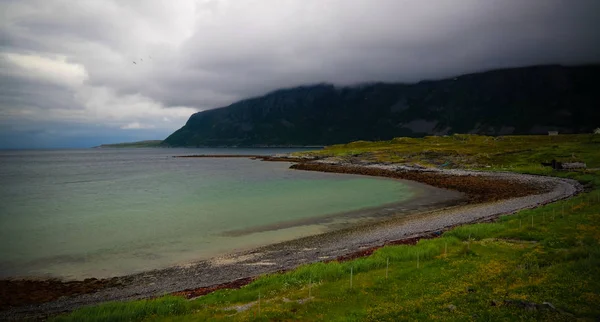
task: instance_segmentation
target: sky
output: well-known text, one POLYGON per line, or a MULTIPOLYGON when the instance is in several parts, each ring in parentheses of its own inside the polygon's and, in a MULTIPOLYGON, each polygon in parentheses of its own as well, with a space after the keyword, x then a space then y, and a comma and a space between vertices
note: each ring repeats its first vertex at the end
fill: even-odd
POLYGON ((236 0, 0 0, 0 148, 63 148, 90 147, 100 144, 164 138, 183 125, 192 113, 228 105, 238 100, 261 95, 279 88, 326 82, 338 85, 351 85, 375 81, 406 82, 442 78, 490 69, 543 64, 573 65, 600 62, 600 0, 236 0))

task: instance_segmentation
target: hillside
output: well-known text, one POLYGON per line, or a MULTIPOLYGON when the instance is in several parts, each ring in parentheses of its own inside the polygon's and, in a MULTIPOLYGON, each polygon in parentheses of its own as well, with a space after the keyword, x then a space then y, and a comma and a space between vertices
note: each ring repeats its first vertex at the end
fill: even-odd
POLYGON ((600 75, 600 65, 569 67, 551 65, 490 71, 434 81, 424 81, 414 84, 393 84, 379 83, 350 87, 338 87, 328 84, 323 84, 278 90, 261 97, 244 100, 225 107, 193 114, 184 126, 165 139, 163 144, 171 146, 213 146, 288 145, 327 145, 362 140, 385 140, 402 136, 417 137, 434 134, 471 133, 498 135, 544 133, 549 130, 557 130, 563 133, 575 133, 588 132, 599 126, 600 112, 600 95, 595 86, 600 75))

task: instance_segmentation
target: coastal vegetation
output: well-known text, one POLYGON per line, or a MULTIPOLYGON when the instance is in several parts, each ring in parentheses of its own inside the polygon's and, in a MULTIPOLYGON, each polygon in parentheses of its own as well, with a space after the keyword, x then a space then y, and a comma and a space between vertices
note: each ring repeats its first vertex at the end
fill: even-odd
POLYGON ((354 321, 443 320, 523 320, 527 321, 548 320, 597 320, 600 316, 600 166, 600 136, 582 135, 488 137, 472 135, 454 135, 445 137, 401 138, 378 142, 356 142, 328 147, 322 151, 302 152, 303 157, 328 158, 360 163, 401 163, 421 167, 454 168, 493 171, 508 171, 576 179, 584 185, 585 191, 573 198, 503 216, 492 222, 464 225, 445 232, 437 238, 420 240, 414 245, 391 245, 375 250, 370 256, 304 265, 291 271, 260 276, 249 284, 238 289, 224 289, 193 299, 170 295, 148 300, 109 303, 80 309, 69 314, 55 317, 55 321, 107 321, 158 320, 177 321, 200 320, 268 321, 309 320, 354 321), (585 162, 587 169, 575 171, 559 171, 541 164, 552 160, 585 162))
POLYGON ((329 146, 322 150, 303 154, 321 158, 326 157, 334 157, 344 161, 395 163, 427 167, 435 167, 447 169, 458 168, 491 171, 510 171, 522 173, 560 175, 564 172, 554 172, 551 167, 543 166, 542 163, 549 163, 553 160, 568 162, 582 161, 587 162, 587 166, 592 168, 600 166, 596 158, 600 144, 600 135, 592 134, 580 134, 549 136, 545 135, 510 136, 489 136, 457 134, 449 136, 429 136, 422 138, 414 138, 402 137, 386 141, 371 142, 367 141, 361 141, 344 144, 329 146))

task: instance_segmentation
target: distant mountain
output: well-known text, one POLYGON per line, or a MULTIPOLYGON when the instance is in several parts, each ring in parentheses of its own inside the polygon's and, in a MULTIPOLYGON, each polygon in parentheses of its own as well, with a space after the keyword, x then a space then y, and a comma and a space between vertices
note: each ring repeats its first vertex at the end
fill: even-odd
POLYGON ((161 147, 162 140, 144 140, 146 141, 127 142, 123 143, 105 144, 95 147, 96 148, 133 148, 154 147, 161 147))
POLYGON ((539 133, 556 130, 562 133, 591 132, 600 125, 600 65, 569 67, 550 65, 489 71, 434 81, 424 81, 414 84, 397 84, 379 83, 350 87, 338 87, 328 84, 323 84, 278 90, 261 97, 243 100, 225 107, 193 114, 185 125, 163 141, 164 146, 241 146, 264 145, 324 145, 361 140, 384 140, 400 136, 421 136, 433 134, 474 133, 497 135, 539 133))

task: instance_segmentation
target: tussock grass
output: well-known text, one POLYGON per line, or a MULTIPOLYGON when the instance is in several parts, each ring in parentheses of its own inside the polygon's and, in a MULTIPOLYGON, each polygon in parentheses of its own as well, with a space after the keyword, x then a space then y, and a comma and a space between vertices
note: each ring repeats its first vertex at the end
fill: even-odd
POLYGON ((166 296, 153 300, 143 300, 124 303, 114 302, 102 304, 98 306, 85 308, 80 309, 67 316, 60 316, 54 319, 54 321, 104 321, 108 322, 113 321, 140 321, 148 318, 167 317, 179 315, 190 312, 190 303, 182 297, 166 296))
POLYGON ((497 233, 506 229, 506 225, 499 223, 485 223, 483 224, 475 224, 463 226, 458 227, 450 231, 449 231, 444 235, 448 236, 452 236, 462 241, 473 240, 480 240, 492 236, 497 233))

